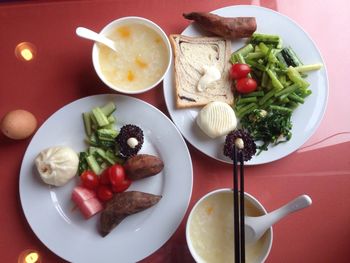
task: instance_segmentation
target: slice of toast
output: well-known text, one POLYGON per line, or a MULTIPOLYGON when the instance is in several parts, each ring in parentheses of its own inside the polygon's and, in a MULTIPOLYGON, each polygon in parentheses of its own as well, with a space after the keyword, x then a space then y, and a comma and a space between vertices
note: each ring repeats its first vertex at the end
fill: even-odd
POLYGON ((231 41, 218 37, 191 37, 173 34, 169 37, 173 48, 174 58, 175 92, 176 108, 186 108, 203 106, 213 101, 221 101, 229 104, 233 104, 233 94, 231 88, 232 83, 229 77, 229 61, 231 53, 231 41), (220 79, 210 83, 204 91, 199 91, 197 87, 199 81, 203 74, 203 66, 214 66, 220 71, 221 75, 220 79))

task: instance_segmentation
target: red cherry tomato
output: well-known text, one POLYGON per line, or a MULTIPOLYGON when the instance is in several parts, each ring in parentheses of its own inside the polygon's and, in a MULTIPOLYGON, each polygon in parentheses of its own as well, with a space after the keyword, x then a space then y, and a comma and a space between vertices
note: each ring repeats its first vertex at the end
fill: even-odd
POLYGON ((80 177, 82 183, 85 188, 92 189, 90 190, 96 189, 99 184, 99 179, 97 175, 94 172, 87 170, 83 172, 80 177))
POLYGON ((105 185, 100 185, 97 189, 97 197, 102 201, 106 201, 110 200, 113 196, 113 192, 111 188, 109 186, 105 185))
POLYGON ((240 79, 236 82, 236 90, 240 93, 249 93, 255 91, 257 88, 257 84, 255 80, 251 78, 246 78, 248 77, 240 79))
POLYGON ((125 179, 125 171, 123 166, 118 164, 116 164, 112 166, 108 169, 109 175, 109 180, 112 185, 113 186, 120 185, 125 179))
POLYGON ((115 192, 120 193, 118 192, 123 192, 127 189, 128 189, 131 184, 131 180, 130 180, 126 178, 120 183, 115 185, 112 185, 112 190, 115 192))
POLYGON ((110 184, 109 173, 109 168, 108 168, 104 170, 100 176, 100 184, 106 185, 110 184))
POLYGON ((237 80, 245 77, 249 74, 251 70, 249 66, 250 65, 239 63, 235 63, 237 64, 233 64, 230 70, 230 74, 231 78, 237 80))

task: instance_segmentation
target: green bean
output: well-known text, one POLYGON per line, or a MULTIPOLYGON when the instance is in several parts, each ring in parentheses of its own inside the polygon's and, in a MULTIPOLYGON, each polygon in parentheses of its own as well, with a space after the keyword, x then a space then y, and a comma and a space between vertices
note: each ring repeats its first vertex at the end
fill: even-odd
POLYGON ((237 101, 237 105, 245 104, 251 102, 255 102, 257 101, 257 97, 244 97, 246 98, 241 98, 237 101))
POLYGON ((292 93, 288 95, 288 98, 296 102, 298 102, 302 104, 304 103, 304 99, 303 98, 299 96, 294 93, 292 93))
POLYGON ((252 103, 248 104, 242 107, 237 111, 237 115, 239 116, 243 115, 241 114, 243 113, 249 109, 255 106, 257 106, 257 104, 255 103, 252 103))
POLYGON ((260 91, 251 92, 243 95, 242 97, 246 98, 247 97, 257 97, 264 96, 264 92, 262 90, 258 90, 260 91))
POLYGON ((243 110, 238 113, 238 117, 241 118, 247 114, 251 113, 252 111, 258 108, 258 107, 255 103, 254 105, 248 108, 243 111, 243 110))
POLYGON ((265 57, 265 54, 263 52, 259 51, 255 52, 252 52, 246 55, 245 58, 248 59, 257 59, 265 57))
POLYGON ((270 105, 270 107, 269 105, 270 109, 281 111, 288 112, 292 112, 292 109, 286 107, 275 105, 270 105))
POLYGON ((291 93, 298 89, 300 87, 296 84, 294 84, 292 85, 287 87, 283 89, 275 94, 275 97, 278 97, 282 95, 291 93))
POLYGON ((258 103, 259 105, 263 105, 266 101, 273 97, 274 95, 277 91, 276 89, 272 89, 267 93, 260 99, 258 103))
POLYGON ((282 90, 284 88, 280 81, 277 78, 277 77, 273 71, 269 69, 268 71, 267 69, 267 73, 271 79, 273 87, 274 87, 279 90, 282 90))

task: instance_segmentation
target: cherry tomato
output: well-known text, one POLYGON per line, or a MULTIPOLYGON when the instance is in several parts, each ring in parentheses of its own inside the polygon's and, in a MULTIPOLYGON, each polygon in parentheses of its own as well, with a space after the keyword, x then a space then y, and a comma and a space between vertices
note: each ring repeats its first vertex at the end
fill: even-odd
POLYGON ((97 187, 99 184, 99 178, 94 172, 87 170, 81 174, 80 178, 83 185, 85 187, 92 190, 97 188, 97 187))
POLYGON ((100 176, 100 184, 106 185, 110 184, 109 173, 109 168, 108 168, 104 170, 100 176))
POLYGON ((230 70, 230 74, 231 78, 237 80, 246 77, 251 70, 249 66, 250 65, 239 63, 235 63, 237 64, 233 64, 230 70))
POLYGON ((119 192, 123 192, 127 189, 128 189, 131 184, 131 180, 130 180, 126 178, 120 183, 115 185, 112 185, 112 187, 113 191, 118 193, 119 192))
POLYGON ((246 78, 248 77, 240 79, 236 82, 236 90, 241 93, 249 93, 255 91, 257 87, 257 84, 255 80, 251 78, 246 78))
POLYGON ((110 200, 113 196, 113 192, 111 188, 109 186, 105 185, 100 185, 97 189, 97 197, 102 201, 106 201, 110 200))
POLYGON ((126 176, 125 175, 125 171, 123 166, 118 164, 116 164, 112 166, 108 169, 109 176, 109 180, 112 185, 113 186, 120 185, 124 181, 126 176))

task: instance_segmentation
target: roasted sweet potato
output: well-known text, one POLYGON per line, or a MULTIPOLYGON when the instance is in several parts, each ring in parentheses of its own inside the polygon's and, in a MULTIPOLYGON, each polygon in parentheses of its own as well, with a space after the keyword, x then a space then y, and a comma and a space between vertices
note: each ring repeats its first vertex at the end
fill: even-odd
POLYGON ((127 160, 124 165, 125 170, 128 178, 132 180, 136 180, 155 175, 157 174, 163 169, 164 165, 163 161, 159 158, 155 156, 146 154, 140 154, 132 157, 127 160))
POLYGON ((134 191, 127 191, 129 192, 116 193, 111 200, 108 201, 104 210, 102 211, 100 221, 100 234, 104 237, 108 234, 124 219, 128 216, 142 211, 158 203, 162 196, 142 192, 134 191))
POLYGON ((214 14, 203 12, 193 12, 189 13, 182 14, 186 19, 193 20, 204 29, 219 36, 223 37, 227 39, 234 39, 250 37, 255 31, 257 27, 256 20, 254 17, 236 17, 232 18, 228 17, 222 17, 214 14))

